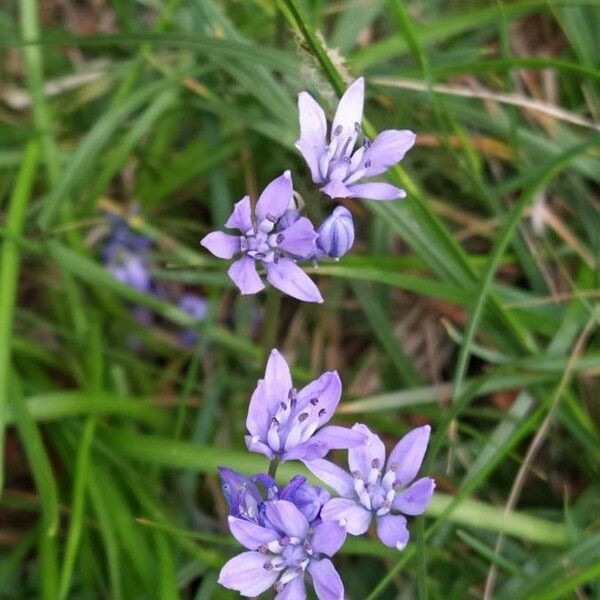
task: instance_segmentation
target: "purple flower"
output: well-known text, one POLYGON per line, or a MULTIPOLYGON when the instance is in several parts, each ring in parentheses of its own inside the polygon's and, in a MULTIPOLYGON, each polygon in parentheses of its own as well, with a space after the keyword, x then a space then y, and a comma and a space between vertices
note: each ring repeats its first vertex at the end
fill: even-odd
MULTIPOLYGON (((188 293, 180 296, 178 303, 179 308, 197 321, 202 321, 206 317, 208 310, 208 302, 200 296, 192 293, 188 293)), ((179 336, 180 342, 187 347, 192 347, 196 345, 198 341, 198 332, 193 329, 184 329, 179 336)))
POLYGON ((251 210, 250 198, 246 196, 236 204, 225 226, 240 231, 241 235, 230 235, 219 231, 208 233, 200 243, 218 258, 229 259, 241 253, 241 257, 232 264, 227 272, 242 294, 255 294, 265 287, 257 271, 257 262, 265 268, 267 282, 287 294, 302 301, 322 303, 323 299, 317 287, 296 262, 313 256, 315 252, 315 242, 317 235, 311 222, 305 217, 291 218, 286 214, 293 201, 293 190, 290 172, 286 171, 283 175, 272 181, 261 194, 256 205, 253 218, 251 210))
POLYGON ((266 501, 264 526, 231 516, 229 518, 229 527, 232 534, 248 551, 229 560, 222 568, 219 577, 219 583, 225 587, 239 592, 244 596, 257 596, 272 586, 277 592, 274 600, 304 600, 306 596, 304 577, 306 572, 311 576, 318 600, 344 600, 344 588, 340 577, 329 558, 335 554, 345 541, 346 529, 334 521, 324 521, 313 527, 294 504, 285 500, 266 501))
POLYGON ((316 524, 323 506, 330 498, 330 494, 322 488, 308 484, 305 477, 298 475, 292 478, 284 487, 280 489, 273 478, 265 474, 260 474, 250 477, 224 467, 219 467, 219 474, 222 490, 230 508, 229 515, 254 522, 261 525, 265 525, 265 503, 270 500, 284 500, 292 502, 306 518, 311 525, 316 524))
POLYGON ((387 183, 358 183, 361 179, 382 174, 403 158, 405 154, 413 145, 416 138, 415 134, 407 130, 387 130, 380 133, 373 142, 366 139, 360 147, 354 151, 355 144, 361 129, 364 99, 364 80, 362 76, 349 86, 339 102, 334 118, 328 144, 327 139, 327 126, 325 113, 308 92, 301 92, 298 99, 300 126, 300 137, 296 143, 296 147, 302 154, 311 172, 313 182, 322 185, 321 190, 332 198, 356 197, 377 200, 394 200, 406 197, 405 191, 387 183))
POLYGON ((148 264, 146 258, 129 252, 124 250, 115 253, 110 263, 107 264, 106 268, 117 280, 141 292, 149 292, 151 287, 151 278, 148 264))
POLYGON ((385 448, 383 442, 364 425, 356 424, 353 429, 367 435, 367 442, 362 447, 349 449, 349 460, 350 474, 329 461, 321 459, 305 464, 315 475, 338 492, 341 497, 329 500, 322 509, 321 516, 324 520, 335 519, 345 526, 349 534, 358 535, 367 532, 372 516, 376 518, 378 536, 385 545, 402 550, 408 542, 409 536, 404 515, 420 515, 425 511, 435 488, 434 480, 427 477, 419 479, 411 484, 420 469, 430 436, 430 429, 428 425, 412 430, 400 440, 390 454, 385 467, 385 448))
POLYGON ((352 216, 349 210, 342 206, 338 206, 333 211, 331 215, 325 219, 319 228, 318 233, 317 246, 324 254, 334 258, 338 258, 346 254, 351 248, 354 242, 354 226, 352 216))
POLYGON ((276 350, 272 350, 266 366, 265 377, 259 381, 250 402, 246 423, 250 435, 245 436, 248 450, 263 454, 272 460, 277 458, 283 461, 296 459, 308 461, 324 457, 330 449, 344 449, 358 446, 365 441, 365 436, 359 432, 337 426, 323 427, 332 417, 341 397, 341 382, 337 372, 327 372, 298 391, 293 387, 289 368, 283 356, 276 350))

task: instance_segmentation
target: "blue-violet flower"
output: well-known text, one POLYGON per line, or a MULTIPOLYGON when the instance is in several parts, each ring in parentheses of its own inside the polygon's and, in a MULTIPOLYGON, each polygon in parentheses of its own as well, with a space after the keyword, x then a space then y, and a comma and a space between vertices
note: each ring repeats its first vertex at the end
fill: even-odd
POLYGON ((322 303, 323 299, 317 286, 295 262, 314 256, 317 235, 311 222, 305 217, 290 220, 286 214, 293 203, 293 187, 290 172, 286 171, 267 186, 258 199, 253 218, 251 208, 250 198, 246 196, 236 204, 231 215, 225 224, 227 228, 238 229, 242 235, 230 235, 219 231, 208 233, 200 243, 218 258, 231 259, 237 254, 243 255, 230 266, 228 274, 242 294, 255 294, 265 287, 257 271, 257 262, 265 268, 267 281, 284 293, 303 301, 322 303))
POLYGON ((274 600, 302 600, 306 598, 304 576, 307 571, 311 576, 317 597, 321 600, 344 600, 344 588, 340 577, 329 558, 335 554, 344 543, 346 535, 346 529, 335 521, 324 521, 312 526, 304 515, 292 502, 285 500, 273 500, 265 503, 265 526, 232 516, 229 517, 229 528, 234 537, 248 550, 228 561, 221 570, 218 582, 225 587, 235 590, 248 597, 257 596, 272 586, 278 592, 274 600))
POLYGON ((264 379, 259 380, 250 402, 246 423, 249 434, 245 437, 248 450, 263 454, 272 460, 277 458, 281 461, 297 459, 307 461, 324 457, 330 449, 346 449, 361 445, 367 438, 360 432, 337 426, 323 427, 331 418, 340 400, 342 387, 338 374, 334 371, 327 372, 298 391, 293 386, 289 367, 284 358, 277 350, 273 350, 267 362, 264 379))
POLYGON ((322 509, 321 516, 324 520, 335 519, 345 526, 351 535, 361 535, 367 531, 372 517, 376 519, 378 536, 385 545, 402 550, 409 541, 405 515, 420 515, 425 511, 435 488, 435 481, 428 477, 419 479, 411 485, 421 466, 428 444, 431 429, 428 425, 412 430, 401 439, 392 451, 386 463, 384 443, 363 424, 356 424, 353 429, 366 435, 368 439, 363 446, 350 449, 348 454, 350 474, 331 462, 321 459, 305 464, 309 469, 324 482, 337 491, 341 497, 329 500, 322 509))
POLYGON ((318 256, 320 251, 327 256, 334 258, 339 258, 346 254, 351 248, 354 242, 355 233, 352 215, 349 210, 342 206, 338 206, 332 212, 330 216, 326 218, 320 226, 318 230, 319 237, 317 238, 318 256))
POLYGON ((350 85, 340 100, 334 117, 328 144, 327 139, 327 124, 324 111, 309 93, 302 91, 298 98, 300 129, 300 137, 296 143, 296 147, 302 154, 311 172, 313 182, 321 185, 320 190, 332 198, 356 197, 377 200, 393 200, 403 198, 407 195, 404 190, 387 183, 380 182, 366 183, 358 183, 361 179, 382 174, 403 158, 405 154, 414 144, 416 137, 414 133, 408 130, 387 130, 382 132, 372 141, 365 139, 363 145, 354 151, 356 141, 361 131, 364 100, 364 79, 360 77, 350 85))

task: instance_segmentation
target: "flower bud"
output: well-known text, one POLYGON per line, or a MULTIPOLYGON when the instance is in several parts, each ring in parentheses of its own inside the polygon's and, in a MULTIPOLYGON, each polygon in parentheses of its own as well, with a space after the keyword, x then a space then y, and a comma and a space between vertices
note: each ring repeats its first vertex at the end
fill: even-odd
POLYGON ((354 228, 352 216, 349 210, 342 206, 337 206, 330 216, 325 219, 318 230, 319 236, 317 240, 317 245, 324 253, 333 258, 338 258, 346 254, 351 248, 354 242, 354 228))

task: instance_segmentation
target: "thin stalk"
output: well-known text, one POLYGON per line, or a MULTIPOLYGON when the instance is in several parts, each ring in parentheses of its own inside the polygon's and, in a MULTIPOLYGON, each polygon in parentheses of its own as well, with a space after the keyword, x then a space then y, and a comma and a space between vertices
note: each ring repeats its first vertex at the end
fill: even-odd
POLYGON ((279 317, 281 308, 281 295, 277 289, 271 286, 267 291, 266 307, 262 341, 263 356, 265 360, 276 344, 279 321, 279 317))

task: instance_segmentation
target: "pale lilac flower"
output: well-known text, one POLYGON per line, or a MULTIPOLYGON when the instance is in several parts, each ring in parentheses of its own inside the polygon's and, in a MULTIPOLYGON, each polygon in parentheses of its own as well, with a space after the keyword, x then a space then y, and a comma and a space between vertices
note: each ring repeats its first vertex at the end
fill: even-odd
POLYGON ((270 500, 284 500, 292 502, 306 518, 311 525, 319 518, 322 507, 330 498, 330 494, 322 488, 309 484, 304 476, 298 475, 292 478, 283 488, 279 488, 275 480, 267 474, 260 474, 250 477, 224 467, 218 467, 223 493, 230 508, 229 515, 254 522, 261 525, 265 525, 265 503, 270 500))
POLYGON ((344 588, 340 577, 329 558, 335 554, 345 541, 346 529, 334 521, 324 521, 312 527, 306 518, 294 504, 283 499, 265 502, 265 527, 230 515, 229 527, 232 534, 248 551, 233 558, 224 565, 219 575, 219 583, 225 587, 240 592, 243 596, 254 597, 273 587, 277 593, 274 600, 302 600, 306 599, 305 572, 311 576, 317 597, 321 600, 344 600, 344 588))
MULTIPOLYGON (((199 322, 205 319, 208 312, 208 301, 197 294, 187 293, 180 297, 177 304, 179 308, 195 320, 199 322)), ((179 339, 182 344, 187 347, 194 347, 198 342, 198 332, 193 329, 185 329, 179 334, 179 339)))
POLYGON ((362 76, 350 85, 340 100, 334 117, 328 144, 327 139, 327 124, 324 111, 309 93, 301 92, 298 99, 300 127, 300 137, 296 143, 296 147, 302 154, 311 172, 313 182, 321 185, 320 190, 332 198, 356 197, 377 200, 394 200, 406 197, 405 190, 383 182, 359 183, 362 179, 382 174, 403 158, 406 153, 414 144, 416 137, 414 133, 408 130, 388 130, 381 132, 372 142, 366 138, 363 144, 354 150, 355 144, 361 131, 364 99, 364 80, 362 76))
POLYGON ((259 380, 250 402, 246 423, 249 434, 245 437, 248 450, 263 454, 272 460, 276 458, 282 461, 297 459, 308 461, 324 457, 330 449, 344 449, 358 446, 365 441, 365 436, 359 432, 337 426, 323 427, 332 417, 341 397, 341 381, 336 371, 325 372, 317 379, 298 391, 293 386, 289 368, 284 358, 277 350, 272 350, 267 363, 264 379, 259 380))
POLYGON ((230 259, 239 254, 243 255, 231 265, 227 272, 242 294, 255 294, 265 287, 257 271, 257 262, 265 268, 267 281, 283 292, 300 300, 321 303, 323 299, 317 287, 296 262, 313 256, 315 252, 315 242, 317 235, 311 222, 305 217, 290 219, 286 214, 293 201, 293 188, 290 172, 286 171, 283 175, 272 181, 261 194, 256 205, 253 218, 249 196, 246 196, 236 204, 231 215, 225 224, 227 228, 240 230, 241 235, 230 235, 219 231, 208 233, 200 243, 218 258, 230 259))
POLYGON ((307 467, 325 483, 337 491, 341 497, 329 500, 322 509, 321 516, 324 520, 335 519, 345 526, 351 535, 360 535, 366 532, 374 515, 377 523, 377 534, 384 545, 403 550, 409 539, 405 515, 420 515, 425 511, 435 488, 435 481, 427 476, 413 482, 421 466, 430 436, 430 429, 428 425, 412 430, 401 439, 392 451, 386 463, 385 458, 385 448, 383 442, 364 425, 356 424, 353 429, 368 436, 366 444, 349 450, 349 460, 350 474, 329 461, 322 459, 306 463, 307 467))
POLYGON ((342 206, 338 206, 333 211, 331 215, 325 219, 319 228, 318 232, 317 247, 323 254, 333 258, 338 258, 346 254, 351 248, 354 242, 355 233, 352 215, 349 210, 342 206))

